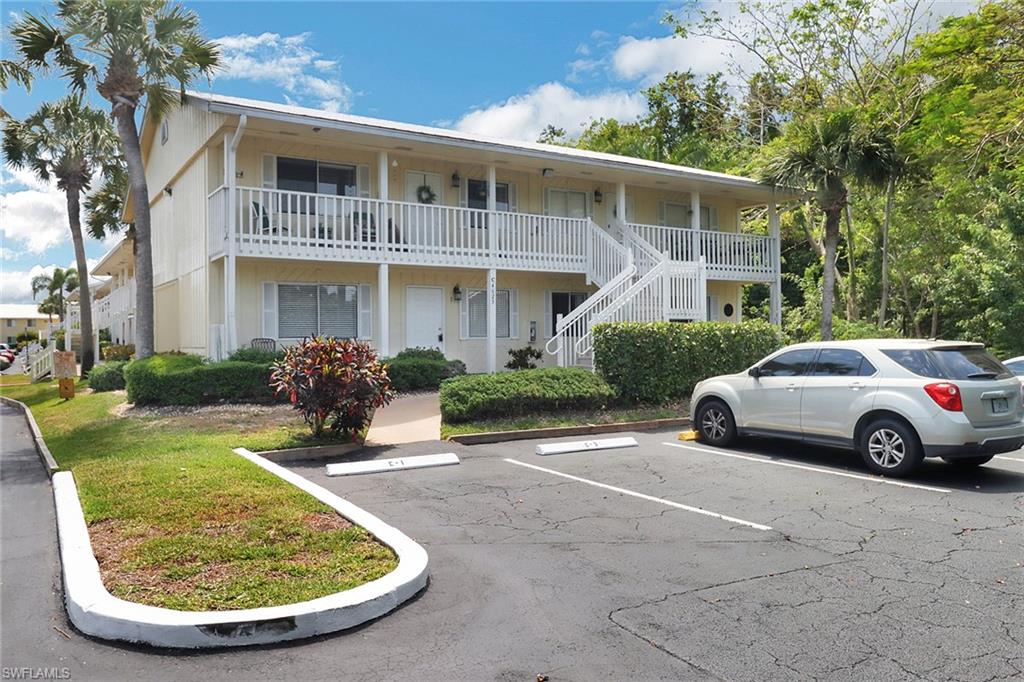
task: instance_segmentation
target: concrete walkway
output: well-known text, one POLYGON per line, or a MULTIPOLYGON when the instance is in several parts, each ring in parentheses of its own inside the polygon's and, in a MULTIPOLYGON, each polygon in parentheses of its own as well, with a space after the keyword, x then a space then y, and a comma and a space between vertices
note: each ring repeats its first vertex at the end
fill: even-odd
POLYGON ((367 446, 377 446, 392 445, 440 439, 441 418, 438 393, 432 392, 400 396, 389 405, 376 411, 367 434, 366 442, 367 446))

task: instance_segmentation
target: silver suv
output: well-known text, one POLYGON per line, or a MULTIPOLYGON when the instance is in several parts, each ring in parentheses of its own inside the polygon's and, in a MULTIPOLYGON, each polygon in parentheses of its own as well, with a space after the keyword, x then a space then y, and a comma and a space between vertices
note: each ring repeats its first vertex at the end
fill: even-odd
POLYGON ((815 444, 859 450, 867 466, 876 473, 896 476, 909 474, 926 457, 939 457, 958 466, 977 466, 988 462, 994 455, 1024 447, 1024 385, 980 344, 913 340, 859 340, 798 344, 781 349, 742 373, 712 377, 697 384, 691 400, 691 417, 702 441, 722 447, 745 435, 793 438, 815 444))

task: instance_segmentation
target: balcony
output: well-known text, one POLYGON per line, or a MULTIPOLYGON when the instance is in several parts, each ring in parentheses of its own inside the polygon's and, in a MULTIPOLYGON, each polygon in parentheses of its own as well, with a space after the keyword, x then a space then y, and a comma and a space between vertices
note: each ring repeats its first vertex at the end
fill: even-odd
POLYGON ((637 224, 630 223, 627 227, 660 252, 668 254, 673 262, 690 262, 704 258, 708 279, 743 281, 773 281, 777 267, 777 259, 774 241, 771 237, 756 235, 705 230, 695 230, 672 227, 637 224))
MULTIPOLYGON (((614 277, 624 267, 623 246, 608 232, 588 218, 570 218, 372 199, 238 186, 231 202, 228 188, 220 187, 208 196, 209 254, 212 259, 225 254, 230 238, 236 256, 489 268, 584 274, 600 285, 614 277)), ((671 227, 631 224, 627 227, 674 262, 692 262, 704 257, 709 278, 745 281, 771 281, 775 275, 775 249, 769 237, 712 231, 695 231, 671 227)))
POLYGON ((135 278, 129 278, 127 283, 114 289, 106 296, 93 302, 93 325, 95 329, 111 328, 134 313, 135 299, 135 278))

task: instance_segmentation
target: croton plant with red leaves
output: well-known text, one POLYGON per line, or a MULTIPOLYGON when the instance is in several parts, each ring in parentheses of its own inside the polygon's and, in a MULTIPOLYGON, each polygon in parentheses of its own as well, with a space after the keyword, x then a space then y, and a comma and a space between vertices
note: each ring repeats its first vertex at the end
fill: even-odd
POLYGON ((346 434, 353 438, 366 427, 375 409, 388 404, 394 397, 386 367, 367 343, 353 340, 319 336, 302 340, 300 344, 286 348, 284 358, 273 365, 270 383, 278 395, 286 397, 310 426, 314 436, 319 438, 327 431, 334 435, 346 434))

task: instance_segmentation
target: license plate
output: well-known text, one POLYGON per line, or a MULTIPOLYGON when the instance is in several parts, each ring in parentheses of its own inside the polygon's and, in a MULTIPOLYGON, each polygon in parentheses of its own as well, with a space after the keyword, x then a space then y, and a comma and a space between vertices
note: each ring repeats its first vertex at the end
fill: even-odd
POLYGON ((992 413, 997 414, 1005 413, 1009 411, 1009 406, 1007 398, 997 398, 992 400, 992 413))

